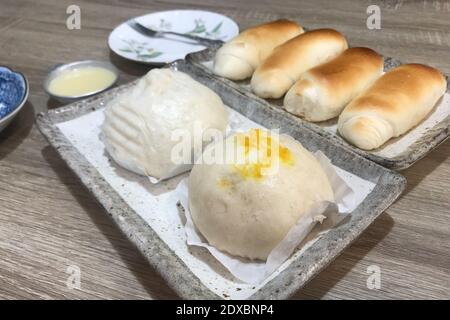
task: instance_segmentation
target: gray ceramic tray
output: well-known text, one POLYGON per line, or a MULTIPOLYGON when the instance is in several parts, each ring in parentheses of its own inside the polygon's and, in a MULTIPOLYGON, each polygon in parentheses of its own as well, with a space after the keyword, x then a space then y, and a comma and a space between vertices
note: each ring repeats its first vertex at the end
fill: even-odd
MULTIPOLYGON (((352 242, 400 195, 406 184, 404 177, 336 144, 305 126, 299 126, 297 122, 281 110, 268 108, 260 102, 242 94, 184 61, 177 61, 170 65, 187 73, 219 94, 227 105, 232 107, 254 121, 270 128, 282 127, 284 132, 288 133, 312 151, 320 149, 339 167, 374 183, 375 187, 360 205, 351 213, 350 218, 324 235, 300 255, 284 270, 253 294, 249 299, 284 299, 291 295, 325 267, 352 242)), ((183 298, 189 299, 222 298, 208 289, 192 272, 187 266, 137 213, 133 211, 99 173, 69 141, 56 125, 59 123, 70 120, 104 107, 107 102, 133 84, 127 84, 94 97, 37 115, 37 123, 42 133, 81 180, 84 185, 90 190, 123 232, 136 246, 173 289, 183 298)))
MULTIPOLYGON (((336 124, 336 119, 318 124, 312 123, 290 114, 283 109, 283 99, 262 99, 253 94, 248 80, 238 81, 232 81, 212 74, 211 65, 218 47, 214 47, 198 52, 190 54, 186 57, 186 60, 212 75, 233 89, 271 108, 276 108, 282 110, 291 118, 299 124, 312 130, 320 135, 325 137, 334 143, 339 145, 348 150, 351 150, 359 154, 388 168, 396 170, 402 170, 407 168, 427 154, 450 136, 450 115, 446 116, 437 123, 426 129, 426 132, 413 143, 403 150, 391 156, 386 154, 381 155, 376 153, 384 146, 379 149, 372 152, 365 151, 351 145, 329 128, 336 124)), ((402 63, 394 58, 385 57, 385 71, 400 65, 402 63)), ((396 141, 402 137, 395 139, 391 139, 388 144, 396 141)), ((450 84, 448 80, 448 85, 447 92, 450 92, 450 84)))

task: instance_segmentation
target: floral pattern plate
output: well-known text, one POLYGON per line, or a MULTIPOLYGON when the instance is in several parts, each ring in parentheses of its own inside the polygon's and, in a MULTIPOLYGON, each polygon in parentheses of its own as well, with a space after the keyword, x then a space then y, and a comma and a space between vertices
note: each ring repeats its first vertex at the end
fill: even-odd
MULTIPOLYGON (((179 59, 184 59, 187 54, 205 49, 205 47, 194 42, 188 39, 176 36, 168 35, 163 38, 151 38, 141 34, 134 30, 124 22, 113 30, 110 35, 108 41, 110 49, 120 56, 133 61, 155 64, 166 63, 179 59)), ((186 33, 208 38, 228 41, 239 33, 238 25, 232 19, 220 14, 206 11, 194 10, 174 10, 168 11, 157 12, 134 18, 140 23, 155 30, 168 31, 172 31, 180 33, 186 33)))

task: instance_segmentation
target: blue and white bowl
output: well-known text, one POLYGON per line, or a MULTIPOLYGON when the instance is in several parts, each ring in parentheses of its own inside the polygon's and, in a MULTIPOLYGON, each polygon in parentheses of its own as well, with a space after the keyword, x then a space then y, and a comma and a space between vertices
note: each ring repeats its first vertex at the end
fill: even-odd
POLYGON ((13 119, 24 105, 27 99, 29 90, 28 82, 27 81, 23 74, 13 71, 6 67, 0 66, 0 131, 2 131, 13 119))

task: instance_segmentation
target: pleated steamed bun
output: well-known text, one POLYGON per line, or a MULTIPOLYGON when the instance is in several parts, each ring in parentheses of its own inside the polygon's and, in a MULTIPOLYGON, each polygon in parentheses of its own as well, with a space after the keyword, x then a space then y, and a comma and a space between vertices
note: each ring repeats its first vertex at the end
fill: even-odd
MULTIPOLYGON (((194 135, 194 126, 200 126, 202 131, 209 129, 215 129, 224 133, 228 124, 228 112, 220 97, 211 90, 193 79, 185 73, 170 69, 153 69, 133 87, 112 101, 105 110, 105 119, 102 129, 102 137, 107 151, 114 160, 121 166, 138 174, 161 179, 168 178, 184 171, 190 167, 178 164, 171 159, 172 149, 175 145, 180 144, 180 140, 173 139, 172 134, 176 129, 189 135, 194 135)), ((188 144, 187 149, 192 151, 191 139, 184 139, 182 143, 188 144)))
MULTIPOLYGON (((189 177, 188 187, 189 193, 189 209, 195 226, 211 245, 227 253, 245 258, 266 260, 269 254, 283 239, 300 218, 321 201, 334 201, 334 194, 327 176, 316 158, 298 142, 289 136, 269 134, 265 130, 253 129, 245 133, 238 133, 225 139, 225 153, 235 149, 236 156, 230 158, 234 161, 215 162, 207 161, 194 165, 189 177)), ((203 154, 215 154, 222 148, 220 144, 216 143, 208 146, 203 154)))

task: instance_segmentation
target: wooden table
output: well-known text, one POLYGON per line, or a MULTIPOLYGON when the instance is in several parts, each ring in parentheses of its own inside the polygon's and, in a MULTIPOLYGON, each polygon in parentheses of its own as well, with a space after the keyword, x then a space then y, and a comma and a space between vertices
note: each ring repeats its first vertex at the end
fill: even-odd
MULTIPOLYGON (((34 123, 35 113, 60 106, 43 93, 43 81, 49 67, 56 63, 87 59, 110 59, 121 70, 121 83, 127 82, 149 71, 147 67, 125 61, 110 53, 107 44, 108 33, 124 20, 153 11, 183 8, 197 8, 224 13, 237 21, 242 29, 260 22, 283 17, 296 19, 310 28, 327 27, 336 28, 346 34, 352 46, 369 46, 383 53, 400 59, 431 64, 450 74, 450 1, 313 1, 171 0, 167 1, 119 0, 76 1, 81 8, 81 30, 67 30, 66 25, 66 8, 75 1, 33 0, 0 0, 0 64, 9 66, 26 74, 30 82, 31 92, 26 106, 10 126, 0 134, 0 298, 142 298, 164 299, 177 297, 119 230, 38 131, 34 123), (381 7, 381 30, 366 29, 367 6, 374 3, 381 7), (70 264, 81 268, 81 289, 69 289, 66 284, 70 264)), ((370 298, 380 299, 450 298, 450 140, 402 174, 408 178, 408 186, 402 197, 374 222, 368 230, 331 265, 296 294, 295 298, 355 299, 370 298), (369 290, 366 285, 367 269, 371 264, 381 267, 381 289, 369 290)))

